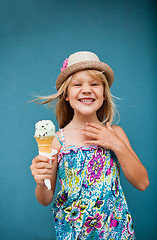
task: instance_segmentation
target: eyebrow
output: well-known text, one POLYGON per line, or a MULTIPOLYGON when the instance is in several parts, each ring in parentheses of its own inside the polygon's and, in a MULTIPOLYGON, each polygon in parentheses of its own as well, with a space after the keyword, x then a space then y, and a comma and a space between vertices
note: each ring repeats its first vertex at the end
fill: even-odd
MULTIPOLYGON (((82 78, 75 77, 71 79, 71 82, 77 81, 81 81, 81 82, 85 80, 82 78)), ((91 77, 92 78, 88 78, 88 81, 91 82, 101 82, 101 80, 97 79, 95 79, 91 77)))

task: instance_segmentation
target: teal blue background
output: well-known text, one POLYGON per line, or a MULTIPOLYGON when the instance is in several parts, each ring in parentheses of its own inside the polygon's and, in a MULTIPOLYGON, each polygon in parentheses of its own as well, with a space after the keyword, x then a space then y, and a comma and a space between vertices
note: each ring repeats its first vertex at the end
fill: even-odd
POLYGON ((47 95, 56 92, 55 83, 64 59, 70 54, 80 50, 87 50, 95 52, 101 60, 107 63, 113 68, 115 75, 115 81, 111 89, 113 95, 122 99, 116 101, 121 117, 119 125, 125 130, 135 151, 149 172, 150 185, 146 191, 140 192, 128 183, 122 173, 122 183, 128 204, 132 214, 137 240, 155 239, 157 209, 156 185, 157 154, 156 145, 157 134, 156 127, 156 89, 156 64, 157 48, 156 23, 156 6, 155 1, 122 0, 118 1, 112 0, 87 1, 83 0, 76 1, 46 0, 0 0, 0 7, 0 111, 1 128, 0 161, 0 240, 29 240, 44 240, 55 239, 53 221, 51 209, 52 205, 43 208, 37 201, 34 194, 35 182, 29 169, 32 160, 37 154, 37 147, 33 136, 35 122, 42 119, 51 119, 56 125, 56 129, 58 129, 54 111, 50 111, 44 106, 40 106, 33 103, 26 104, 32 97, 33 93, 47 95))

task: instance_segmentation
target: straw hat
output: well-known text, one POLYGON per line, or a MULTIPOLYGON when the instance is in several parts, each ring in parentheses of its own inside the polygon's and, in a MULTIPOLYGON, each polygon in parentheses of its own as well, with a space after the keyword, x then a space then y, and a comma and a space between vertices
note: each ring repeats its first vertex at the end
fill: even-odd
POLYGON ((61 72, 58 77, 56 82, 56 86, 57 90, 60 88, 62 83, 72 74, 82 70, 88 69, 92 69, 100 71, 102 71, 105 75, 107 79, 110 88, 114 80, 114 74, 110 66, 105 63, 101 62, 100 61, 97 55, 91 52, 85 51, 79 51, 81 52, 77 52, 69 56, 69 58, 64 61, 63 64, 63 68, 61 68, 61 72))

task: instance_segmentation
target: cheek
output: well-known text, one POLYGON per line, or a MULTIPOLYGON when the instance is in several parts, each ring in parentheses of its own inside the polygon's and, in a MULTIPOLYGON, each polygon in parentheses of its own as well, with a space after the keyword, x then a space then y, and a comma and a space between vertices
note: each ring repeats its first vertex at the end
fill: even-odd
POLYGON ((100 96, 99 94, 100 98, 101 104, 102 106, 105 100, 105 93, 103 88, 101 92, 100 90, 100 96))
POLYGON ((69 102, 69 103, 73 109, 73 105, 76 104, 76 98, 77 100, 76 93, 77 92, 71 91, 71 89, 69 89, 68 93, 67 91, 67 95, 69 102))
POLYGON ((105 91, 103 87, 101 87, 103 88, 99 90, 98 95, 98 96, 104 100, 105 98, 105 91))

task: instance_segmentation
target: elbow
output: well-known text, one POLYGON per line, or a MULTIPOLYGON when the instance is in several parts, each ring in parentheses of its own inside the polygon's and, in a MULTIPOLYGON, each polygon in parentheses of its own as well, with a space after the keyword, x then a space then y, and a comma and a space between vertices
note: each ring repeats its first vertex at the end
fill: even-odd
POLYGON ((46 207, 51 203, 41 203, 41 206, 42 204, 45 208, 46 207))
POLYGON ((49 206, 53 200, 54 199, 50 199, 46 201, 40 201, 38 200, 40 204, 44 206, 45 207, 49 206))
POLYGON ((149 185, 149 179, 148 179, 140 186, 139 190, 141 191, 145 191, 149 185))
POLYGON ((143 179, 141 176, 141 182, 140 180, 139 189, 141 191, 145 191, 149 185, 149 179, 148 174, 145 168, 145 174, 143 175, 143 179))

